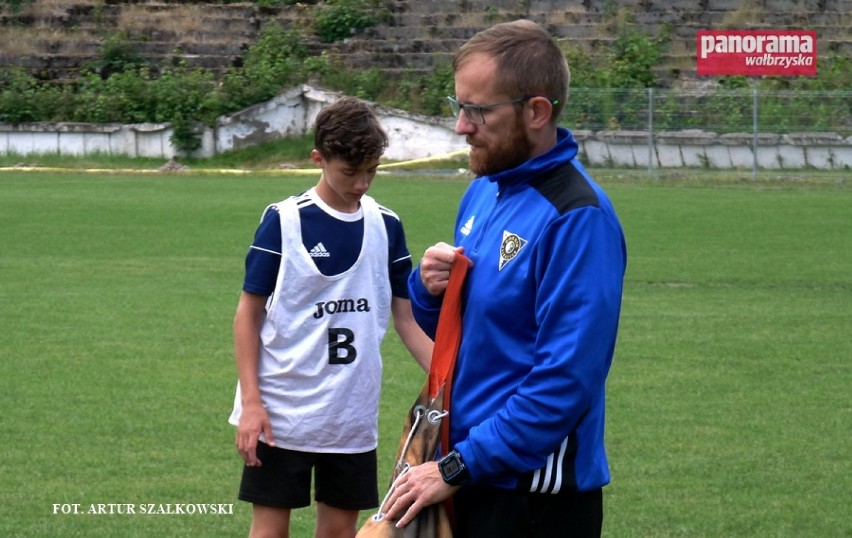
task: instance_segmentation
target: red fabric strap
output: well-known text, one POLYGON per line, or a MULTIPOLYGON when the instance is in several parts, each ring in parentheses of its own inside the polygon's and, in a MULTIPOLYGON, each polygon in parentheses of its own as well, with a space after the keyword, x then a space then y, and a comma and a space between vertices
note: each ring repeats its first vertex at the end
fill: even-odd
MULTIPOLYGON (((438 322, 429 375, 429 395, 432 400, 437 397, 442 388, 444 389, 443 402, 445 411, 450 412, 450 392, 455 362, 461 339, 462 322, 461 317, 462 289, 469 265, 469 259, 457 251, 450 273, 448 285, 444 295, 443 302, 438 322)), ((449 417, 445 417, 442 422, 442 443, 445 454, 449 449, 449 417)))

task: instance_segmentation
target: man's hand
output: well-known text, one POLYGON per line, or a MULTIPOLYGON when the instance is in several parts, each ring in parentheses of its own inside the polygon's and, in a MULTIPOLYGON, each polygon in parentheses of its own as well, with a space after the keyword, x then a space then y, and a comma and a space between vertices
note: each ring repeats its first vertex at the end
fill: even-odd
POLYGON ((413 467, 399 478, 393 493, 386 504, 387 508, 386 517, 392 520, 399 518, 395 527, 402 528, 409 524, 423 508, 442 501, 453 495, 459 488, 445 483, 442 478, 436 461, 427 463, 413 467))
POLYGON ((444 293, 448 285, 450 269, 456 257, 456 252, 463 252, 463 247, 454 247, 445 243, 441 242, 427 249, 420 263, 420 276, 422 282, 430 294, 437 297, 444 293))
POLYGON ((257 458, 256 448, 260 434, 263 433, 269 446, 274 446, 271 425, 267 412, 261 403, 244 404, 236 434, 236 448, 248 467, 260 467, 263 463, 257 458))

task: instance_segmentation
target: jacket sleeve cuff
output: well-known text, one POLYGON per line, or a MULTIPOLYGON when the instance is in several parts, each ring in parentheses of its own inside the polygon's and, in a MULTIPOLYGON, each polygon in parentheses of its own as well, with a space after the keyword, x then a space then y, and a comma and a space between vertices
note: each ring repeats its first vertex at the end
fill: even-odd
POLYGON ((428 336, 434 339, 437 326, 437 322, 443 300, 443 296, 436 297, 429 293, 421 280, 418 266, 410 273, 408 284, 410 299, 412 307, 412 312, 417 322, 428 336))
POLYGON ((466 442, 463 441, 457 444, 453 447, 459 454, 466 467, 470 477, 470 483, 476 483, 477 477, 481 474, 481 470, 477 468, 476 463, 473 458, 472 454, 466 442))

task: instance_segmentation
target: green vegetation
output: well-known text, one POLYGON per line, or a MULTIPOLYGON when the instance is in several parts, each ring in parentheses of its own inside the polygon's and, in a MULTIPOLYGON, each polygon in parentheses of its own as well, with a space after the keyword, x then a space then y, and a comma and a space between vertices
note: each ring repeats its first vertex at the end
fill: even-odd
POLYGON ((200 123, 212 126, 217 117, 272 98, 283 88, 303 81, 326 67, 325 57, 311 58, 298 33, 285 31, 275 24, 261 29, 259 38, 247 53, 242 67, 229 69, 219 85, 210 72, 199 68, 191 68, 180 62, 175 65, 151 66, 141 62, 121 36, 114 36, 106 41, 101 50, 102 59, 87 67, 75 85, 59 87, 39 82, 19 69, 0 70, 0 121, 13 122, 44 121, 69 121, 103 123, 171 122, 175 128, 174 144, 188 153, 201 146, 195 125, 200 123))
POLYGON ((314 7, 316 32, 323 42, 333 42, 343 40, 364 29, 374 26, 387 17, 389 13, 379 0, 327 0, 314 7))
POLYGON ((653 115, 653 130, 658 131, 697 128, 721 133, 751 132, 753 128, 753 90, 759 94, 758 121, 761 131, 781 134, 793 132, 826 131, 848 136, 852 131, 852 74, 852 58, 833 52, 818 62, 819 77, 765 77, 757 80, 744 77, 722 77, 718 80, 720 88, 705 88, 698 90, 659 89, 653 69, 669 42, 666 28, 657 36, 650 36, 636 29, 628 13, 622 11, 615 14, 612 31, 616 37, 603 65, 584 50, 567 43, 563 47, 571 69, 571 91, 569 102, 561 120, 576 129, 600 130, 611 129, 647 130, 649 108, 653 115), (648 89, 654 89, 654 95, 650 96, 648 89))
MULTIPOLYGON (((137 55, 124 33, 106 36, 98 58, 84 69, 81 77, 69 85, 40 80, 20 69, 0 69, 0 122, 66 121, 104 123, 171 122, 175 129, 173 141, 178 149, 188 153, 200 147, 199 125, 213 125, 217 118, 271 98, 283 89, 309 81, 334 90, 409 111, 431 115, 447 114, 445 96, 454 93, 451 67, 440 63, 428 74, 411 71, 392 76, 379 69, 349 70, 330 54, 311 55, 306 44, 310 35, 317 32, 323 41, 335 41, 383 21, 389 12, 380 0, 328 0, 312 6, 313 24, 286 29, 276 22, 265 25, 244 56, 242 66, 230 68, 217 80, 210 71, 188 66, 176 58, 163 65, 152 65, 137 55)), ((755 80, 734 77, 721 79, 724 90, 705 90, 693 95, 662 89, 653 104, 655 130, 697 127, 722 132, 750 131, 752 110, 751 89, 771 95, 760 103, 761 130, 780 133, 802 130, 824 130, 849 135, 852 105, 852 59, 834 53, 819 63, 819 77, 790 79, 770 78, 755 80), (719 126, 720 119, 730 122, 719 126)), ((565 43, 565 52, 572 69, 572 101, 561 121, 577 129, 644 129, 649 107, 647 91, 658 83, 653 69, 668 44, 670 29, 664 28, 657 37, 642 33, 625 10, 611 12, 614 41, 603 61, 565 43)))
POLYGON ((0 0, 0 5, 8 5, 10 9, 13 14, 19 13, 23 6, 33 3, 34 0, 0 0))
MULTIPOLYGON (((3 171, 0 183, 0 229, 4 230, 0 262, 0 395, 4 465, 0 469, 0 535, 17 537, 68 536, 104 537, 245 536, 251 508, 235 499, 241 465, 233 445, 233 428, 227 424, 236 378, 232 357, 231 324, 242 278, 243 258, 263 206, 315 184, 316 176, 137 175, 19 172, 3 171), (233 516, 54 515, 53 504, 78 503, 84 511, 100 503, 233 503, 233 516)), ((648 182, 640 172, 593 170, 612 196, 624 225, 630 255, 619 340, 610 380, 607 439, 614 480, 605 490, 605 537, 847 537, 852 531, 846 509, 852 463, 843 448, 852 444, 850 305, 852 294, 849 206, 852 202, 850 186, 804 180, 746 182, 731 174, 683 172, 684 177, 648 182)), ((379 176, 370 193, 401 214, 415 260, 431 242, 451 239, 452 222, 466 177, 388 172, 379 176)), ((392 331, 384 344, 385 369, 380 421, 380 488, 386 487, 405 412, 423 383, 423 375, 392 331)), ((313 510, 295 511, 293 536, 312 535, 313 510)))

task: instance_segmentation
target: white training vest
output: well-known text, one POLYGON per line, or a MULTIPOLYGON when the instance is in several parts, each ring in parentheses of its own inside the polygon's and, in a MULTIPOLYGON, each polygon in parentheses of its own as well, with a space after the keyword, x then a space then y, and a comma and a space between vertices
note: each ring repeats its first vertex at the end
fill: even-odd
MULTIPOLYGON (((358 259, 346 272, 331 276, 321 274, 303 244, 299 214, 294 197, 279 203, 282 239, 282 258, 275 291, 267 303, 267 312, 261 331, 261 348, 258 366, 260 392, 270 419, 276 447, 308 452, 358 453, 376 449, 378 440, 377 421, 382 372, 380 346, 390 318, 391 296, 388 269, 388 241, 386 228, 377 203, 366 194, 361 200, 364 223, 363 241, 358 259)), ((238 383, 231 423, 238 424, 241 411, 241 396, 238 383)))

